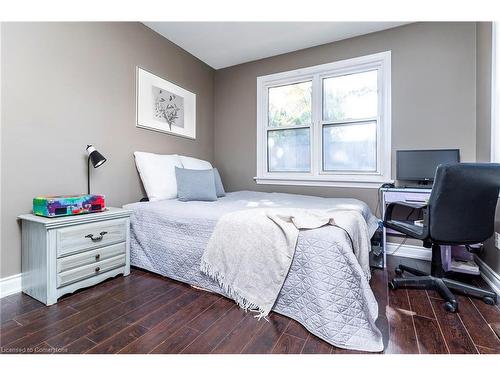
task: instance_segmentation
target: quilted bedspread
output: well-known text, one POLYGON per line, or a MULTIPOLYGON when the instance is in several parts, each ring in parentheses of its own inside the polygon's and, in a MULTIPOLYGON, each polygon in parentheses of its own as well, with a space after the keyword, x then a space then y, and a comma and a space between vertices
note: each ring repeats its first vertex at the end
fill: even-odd
MULTIPOLYGON (((326 226, 317 229, 300 231, 293 261, 280 293, 272 310, 297 321, 313 334, 340 348, 370 351, 383 351, 382 336, 375 323, 378 315, 377 303, 366 278, 352 250, 350 239, 342 229, 330 226, 326 226)), ((324 198, 289 194, 241 191, 231 193, 215 202, 181 202, 175 199, 162 201, 129 204, 124 207, 131 210, 131 264, 167 277, 225 295, 217 283, 200 272, 200 262, 205 248, 219 218, 226 213, 249 208, 283 207, 327 209, 357 209, 366 219, 371 237, 377 226, 377 220, 363 202, 354 199, 340 198, 324 198)))

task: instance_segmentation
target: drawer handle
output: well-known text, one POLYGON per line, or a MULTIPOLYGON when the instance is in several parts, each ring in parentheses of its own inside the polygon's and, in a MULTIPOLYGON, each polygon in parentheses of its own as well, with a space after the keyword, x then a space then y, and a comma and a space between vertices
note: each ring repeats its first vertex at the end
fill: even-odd
POLYGON ((85 238, 89 238, 94 242, 98 242, 102 240, 104 235, 108 233, 105 231, 101 231, 103 232, 100 232, 99 236, 94 237, 94 235, 93 234, 89 234, 85 236, 85 238))
POLYGON ((100 258, 100 254, 96 254, 98 255, 95 255, 95 259, 97 262, 100 258))
POLYGON ((100 267, 96 267, 95 270, 95 272, 99 272, 100 271, 100 267))

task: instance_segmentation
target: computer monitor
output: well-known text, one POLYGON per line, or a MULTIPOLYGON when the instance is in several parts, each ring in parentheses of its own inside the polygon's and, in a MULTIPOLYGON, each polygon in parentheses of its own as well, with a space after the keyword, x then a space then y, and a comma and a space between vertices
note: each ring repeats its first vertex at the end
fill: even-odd
POLYGON ((397 150, 397 179, 407 181, 417 181, 424 184, 434 179, 436 169, 439 164, 452 163, 456 163, 460 161, 459 149, 436 149, 434 150, 397 150))

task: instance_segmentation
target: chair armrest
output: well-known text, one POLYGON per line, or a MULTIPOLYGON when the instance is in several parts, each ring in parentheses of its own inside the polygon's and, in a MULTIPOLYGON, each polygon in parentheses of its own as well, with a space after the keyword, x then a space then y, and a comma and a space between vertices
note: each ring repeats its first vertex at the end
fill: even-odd
MULTIPOLYGON (((426 210, 428 206, 427 204, 423 204, 404 202, 392 202, 387 206, 384 217, 384 221, 388 221, 392 219, 392 215, 394 208, 398 206, 411 208, 414 209, 422 209, 426 210)), ((427 216, 424 211, 424 218, 428 217, 427 216)))

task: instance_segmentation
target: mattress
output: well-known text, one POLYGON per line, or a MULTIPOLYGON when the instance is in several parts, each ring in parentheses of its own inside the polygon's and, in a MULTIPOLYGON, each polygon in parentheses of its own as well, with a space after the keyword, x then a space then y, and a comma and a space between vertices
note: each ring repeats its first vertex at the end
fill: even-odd
MULTIPOLYGON (((340 228, 327 226, 317 229, 300 231, 293 261, 281 291, 272 310, 298 321, 311 333, 340 348, 369 351, 383 351, 382 336, 375 323, 378 315, 378 306, 367 280, 352 250, 351 243, 346 233, 340 228)), ((224 295, 218 284, 199 271, 202 254, 219 218, 226 213, 249 208, 282 207, 325 209, 350 209, 359 211, 366 220, 371 236, 379 223, 365 203, 355 199, 343 198, 324 198, 291 194, 240 191, 231 193, 214 202, 181 202, 175 199, 153 202, 139 202, 124 206, 131 211, 131 264, 167 277, 224 295)))

